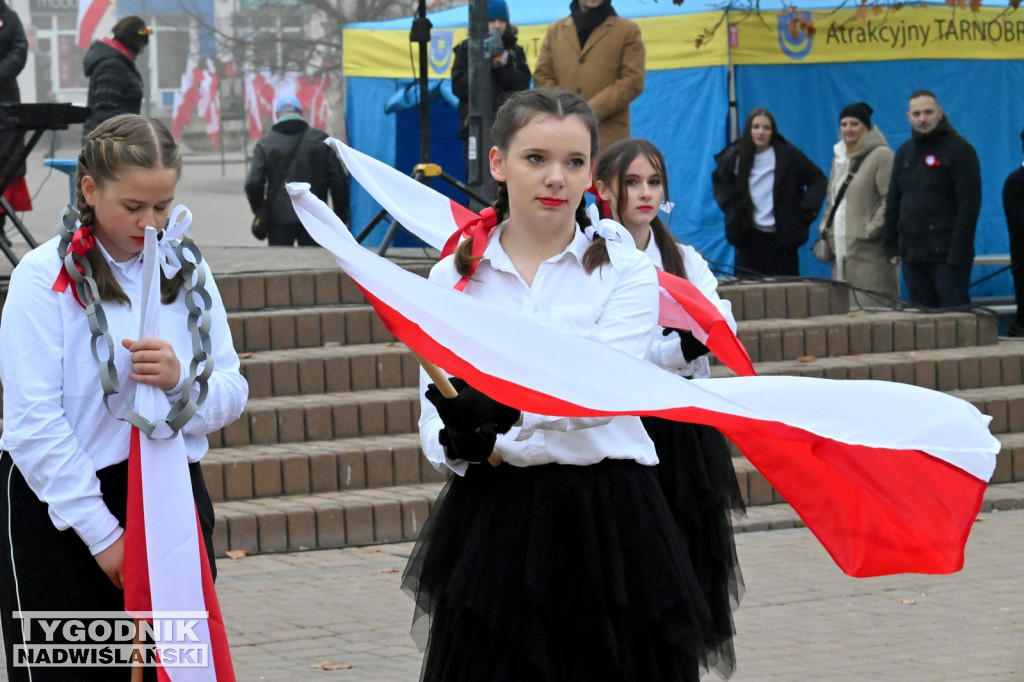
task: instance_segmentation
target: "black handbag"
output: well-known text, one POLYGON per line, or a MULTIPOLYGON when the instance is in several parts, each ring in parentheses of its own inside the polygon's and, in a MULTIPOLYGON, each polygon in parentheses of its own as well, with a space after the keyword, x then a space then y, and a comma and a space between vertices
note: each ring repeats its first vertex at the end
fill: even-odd
MULTIPOLYGON (((261 206, 256 210, 251 225, 251 231, 254 237, 261 241, 267 239, 270 230, 271 222, 270 218, 272 205, 277 193, 283 189, 284 181, 274 184, 261 206)), ((284 177, 286 181, 298 150, 304 140, 313 127, 309 127, 300 137, 290 151, 285 166, 284 177)))

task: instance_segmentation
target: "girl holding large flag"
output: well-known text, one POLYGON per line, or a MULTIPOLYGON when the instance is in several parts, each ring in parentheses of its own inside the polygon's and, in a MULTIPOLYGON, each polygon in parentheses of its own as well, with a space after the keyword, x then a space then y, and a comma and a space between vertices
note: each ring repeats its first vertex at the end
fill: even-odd
MULTIPOLYGON (((427 386, 419 425, 423 450, 434 466, 455 472, 432 510, 405 572, 404 586, 417 599, 417 617, 430 616, 422 676, 423 680, 600 680, 698 681, 709 614, 691 565, 686 541, 657 482, 655 450, 638 417, 559 418, 516 411, 456 380, 457 398, 444 398, 436 385, 427 386), (504 462, 496 466, 486 462, 494 451, 504 462)), ((499 190, 495 210, 500 223, 490 232, 485 221, 456 251, 433 267, 430 280, 569 332, 598 339, 625 353, 644 358, 654 338, 658 311, 658 286, 654 267, 641 251, 595 236, 583 209, 583 193, 589 185, 598 144, 596 117, 584 101, 563 91, 533 90, 514 94, 497 113, 489 162, 499 190)))
MULTIPOLYGON (((644 416, 643 423, 658 452, 658 474, 669 505, 688 542, 691 559, 713 619, 713 628, 707 632, 709 664, 727 678, 735 668, 732 609, 738 602, 743 585, 734 544, 731 511, 745 508, 726 441, 720 432, 708 426, 644 416)), ((690 280, 717 309, 735 332, 736 326, 729 301, 719 298, 716 279, 702 256, 691 246, 678 243, 659 217, 659 209, 667 199, 668 180, 664 157, 652 143, 642 138, 619 141, 604 151, 597 160, 594 175, 601 211, 627 228, 637 248, 659 269, 690 280)), ((688 331, 666 328, 652 345, 648 360, 685 378, 710 378, 708 349, 688 331)))
MULTIPOLYGON (((167 397, 167 406, 185 404, 196 411, 180 430, 207 559, 212 564, 213 510, 198 462, 208 449, 206 435, 237 419, 246 403, 247 385, 240 373, 222 301, 208 267, 193 249, 196 280, 187 279, 182 256, 177 273, 163 270, 159 306, 160 338, 139 338, 144 234, 148 225, 168 230, 183 208, 170 212, 181 170, 181 152, 164 124, 135 115, 119 115, 100 124, 86 139, 77 164, 78 225, 65 216, 61 222, 72 228, 29 253, 14 270, 0 328, 0 372, 3 382, 4 431, 0 445, 0 598, 9 679, 14 680, 128 680, 129 667, 18 668, 13 651, 26 642, 21 620, 13 612, 43 611, 67 613, 123 611, 126 598, 122 588, 126 572, 125 536, 130 442, 134 426, 121 419, 136 387, 155 386, 167 397), (193 384, 196 343, 205 348, 214 368, 207 378, 193 384), (210 309, 209 319, 189 315, 200 298, 210 309)), ((31 644, 66 643, 75 631, 59 627, 49 640, 34 621, 30 633, 31 644)), ((162 270, 172 244, 158 246, 162 270)), ((149 555, 149 563, 168 559, 149 555)), ((92 632, 110 634, 103 626, 92 632)))

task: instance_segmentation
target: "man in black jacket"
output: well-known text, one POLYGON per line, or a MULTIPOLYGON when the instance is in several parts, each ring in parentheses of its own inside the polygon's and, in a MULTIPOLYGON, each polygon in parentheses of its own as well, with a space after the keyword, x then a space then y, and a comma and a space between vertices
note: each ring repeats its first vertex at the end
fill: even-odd
POLYGON ((911 139, 900 146, 895 156, 885 212, 885 250, 893 265, 902 261, 908 301, 929 308, 945 308, 970 305, 969 279, 974 256, 974 241, 981 200, 980 166, 975 149, 951 126, 933 92, 918 89, 910 95, 907 117, 913 128, 911 139))
MULTIPOLYGON (((1007 178, 1004 185, 1002 197, 1009 235, 1011 266, 1014 283, 1017 311, 1014 323, 1010 329, 1010 336, 1024 336, 1024 165, 1013 171, 1007 178)), ((1024 143, 1024 130, 1020 138, 1024 143)))
POLYGON ((288 96, 279 99, 275 104, 275 125, 256 143, 249 174, 245 182, 245 191, 252 211, 255 215, 266 201, 270 201, 268 244, 272 246, 313 246, 318 245, 300 222, 284 189, 285 182, 310 182, 312 193, 326 203, 329 193, 334 212, 345 224, 349 223, 349 187, 348 178, 335 152, 324 143, 328 134, 309 125, 302 117, 302 105, 296 97, 288 96))

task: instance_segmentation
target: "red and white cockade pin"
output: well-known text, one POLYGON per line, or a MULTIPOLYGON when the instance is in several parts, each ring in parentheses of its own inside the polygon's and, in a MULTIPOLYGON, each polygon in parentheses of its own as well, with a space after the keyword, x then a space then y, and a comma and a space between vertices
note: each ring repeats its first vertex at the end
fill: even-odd
POLYGON ((924 159, 926 165, 930 167, 936 167, 940 165, 940 161, 934 155, 928 154, 924 159))

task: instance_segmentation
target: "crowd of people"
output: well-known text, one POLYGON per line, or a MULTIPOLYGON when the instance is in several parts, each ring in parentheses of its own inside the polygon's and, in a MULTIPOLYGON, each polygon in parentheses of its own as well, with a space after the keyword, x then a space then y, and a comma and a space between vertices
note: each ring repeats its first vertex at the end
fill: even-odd
MULTIPOLYGON (((726 440, 714 428, 647 417, 558 417, 520 412, 458 380, 453 398, 423 374, 419 429, 423 452, 434 466, 451 474, 421 531, 402 581, 429 622, 422 680, 698 680, 711 668, 727 679, 735 667, 732 615, 743 587, 730 524, 744 506, 726 440)), ((181 170, 181 154, 165 125, 137 114, 142 90, 132 61, 147 44, 149 28, 130 16, 90 49, 92 115, 78 160, 76 228, 34 249, 15 270, 0 327, 0 372, 4 380, 4 430, 0 444, 0 521, 9 531, 0 540, 0 607, 10 679, 28 679, 11 654, 21 632, 14 611, 121 610, 131 426, 110 411, 101 361, 89 346, 98 311, 123 381, 154 386, 174 402, 185 390, 193 331, 181 274, 163 276, 158 317, 166 322, 163 338, 136 338, 143 299, 144 229, 166 226, 181 170), (52 362, 38 365, 41 350, 52 362)), ((493 143, 487 159, 496 190, 492 230, 469 237, 430 271, 431 281, 571 333, 596 339, 685 379, 709 378, 708 349, 691 330, 659 326, 658 270, 689 280, 735 332, 736 322, 707 262, 692 246, 678 242, 659 215, 669 201, 666 159, 654 143, 630 136, 629 104, 644 88, 644 46, 636 24, 615 14, 611 0, 573 0, 570 15, 550 25, 531 74, 504 1, 490 3, 494 45, 488 56, 495 88, 493 143), (600 221, 587 215, 587 190, 595 194, 600 221)), ((837 278, 881 301, 898 296, 900 264, 911 302, 931 308, 965 306, 981 192, 977 154, 950 124, 934 92, 911 92, 906 114, 914 134, 893 153, 866 102, 852 102, 838 113, 838 138, 828 176, 782 134, 771 111, 758 107, 747 115, 740 137, 716 155, 712 182, 739 273, 794 277, 815 219, 837 278)), ((347 222, 348 186, 344 170, 293 96, 275 103, 275 125, 257 144, 244 191, 270 245, 314 245, 280 187, 287 180, 305 180, 347 222)), ((181 430, 205 552, 212 557, 212 507, 197 463, 208 447, 205 436, 241 415, 248 392, 213 276, 197 257, 210 308, 205 327, 213 367, 194 415, 181 430)), ((1023 168, 1008 178, 1004 197, 1008 223, 1022 227, 1023 168)), ((1013 240, 1014 275, 1024 271, 1024 244, 1013 240)), ((456 48, 456 71, 465 69, 466 50, 456 48)))

